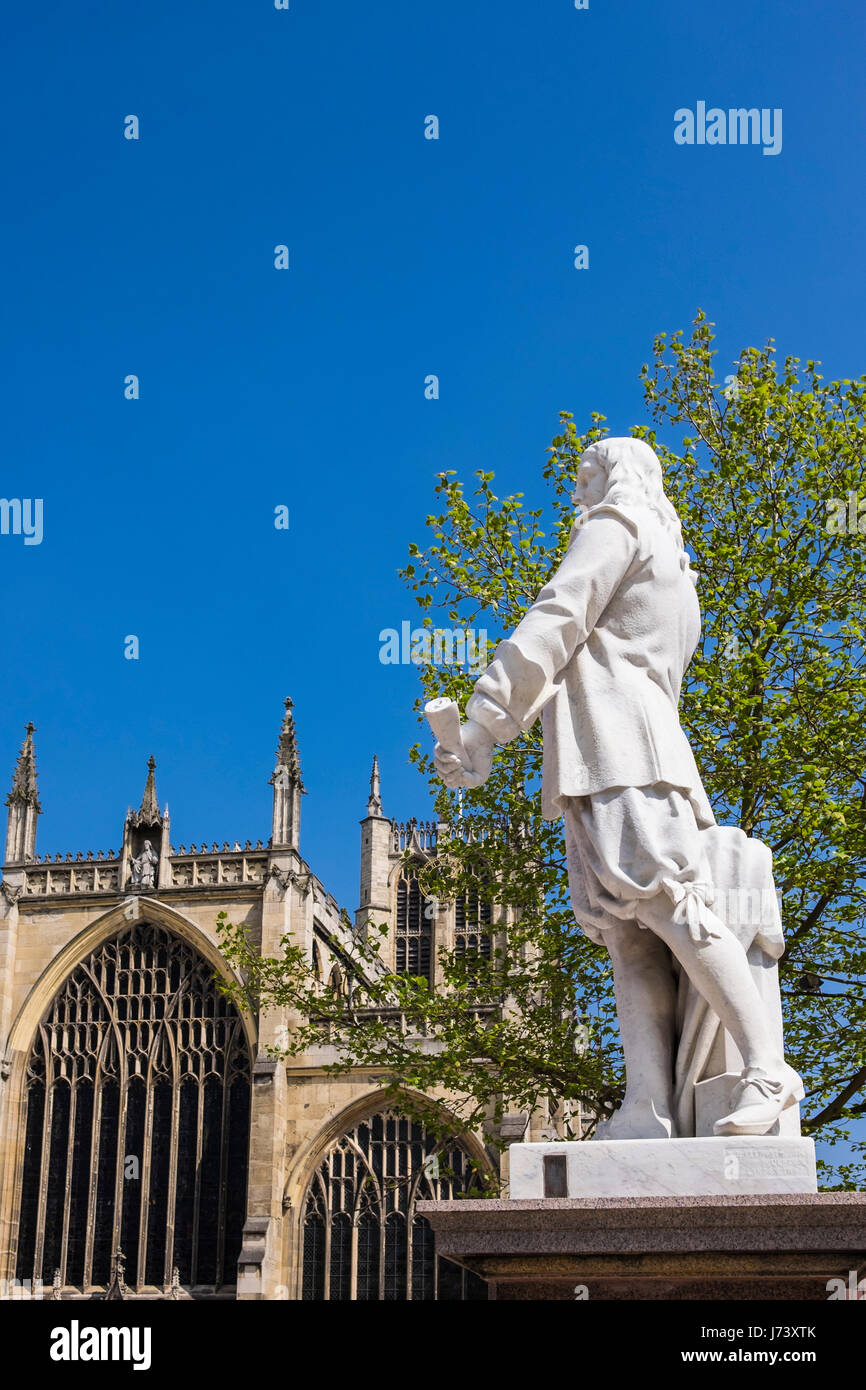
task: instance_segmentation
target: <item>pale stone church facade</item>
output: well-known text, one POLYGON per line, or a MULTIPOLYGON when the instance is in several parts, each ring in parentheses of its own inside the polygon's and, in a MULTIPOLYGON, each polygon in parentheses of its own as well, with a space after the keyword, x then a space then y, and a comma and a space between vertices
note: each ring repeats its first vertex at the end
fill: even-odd
MULTIPOLYGON (((341 988, 352 934, 368 920, 388 923, 389 968, 436 976, 436 947, 462 940, 469 949, 486 949, 504 919, 494 906, 462 901, 427 912, 417 884, 417 866, 436 851, 436 824, 393 821, 383 813, 376 761, 361 829, 360 902, 352 924, 300 854, 301 773, 291 700, 287 700, 272 777, 272 832, 269 843, 172 846, 168 808, 159 809, 152 758, 140 807, 126 814, 120 851, 40 855, 36 845, 39 805, 32 725, 28 727, 13 775, 0 899, 0 1289, 30 1288, 60 1298, 414 1299, 487 1297, 485 1286, 435 1254, 430 1226, 414 1212, 416 1199, 453 1196, 472 1182, 470 1158, 495 1171, 501 1160, 473 1134, 459 1134, 444 1148, 416 1122, 383 1107, 375 1076, 361 1070, 334 1077, 322 1069, 335 1055, 327 1045, 286 1063, 267 1053, 288 1021, 278 1014, 241 1014, 213 985, 214 972, 229 973, 218 944, 217 914, 246 925, 258 949, 273 956, 287 931, 300 941, 324 987, 341 988)), ((513 1117, 509 1139, 523 1132, 525 1117, 513 1117)))

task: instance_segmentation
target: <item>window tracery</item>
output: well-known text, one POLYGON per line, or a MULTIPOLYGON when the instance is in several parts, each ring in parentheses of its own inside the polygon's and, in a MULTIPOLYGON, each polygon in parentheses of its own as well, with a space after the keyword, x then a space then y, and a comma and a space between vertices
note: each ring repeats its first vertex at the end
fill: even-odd
POLYGON ((332 1144, 310 1183, 304 1207, 302 1300, 454 1300, 487 1299, 486 1283, 436 1254, 434 1236, 426 1218, 415 1212, 418 1199, 446 1200, 472 1190, 476 1178, 466 1150, 457 1142, 442 1144, 419 1122, 389 1111, 366 1118, 332 1144))
POLYGON ((115 1250, 123 1249, 128 1287, 170 1286, 175 1266, 182 1285, 212 1289, 234 1284, 244 1218, 249 1121, 250 1055, 238 1013, 215 987, 212 967, 192 946, 160 926, 139 921, 95 949, 63 982, 39 1025, 28 1060, 26 1078, 26 1136, 17 1262, 18 1277, 50 1283, 59 1269, 61 1285, 82 1289, 109 1284, 115 1250))

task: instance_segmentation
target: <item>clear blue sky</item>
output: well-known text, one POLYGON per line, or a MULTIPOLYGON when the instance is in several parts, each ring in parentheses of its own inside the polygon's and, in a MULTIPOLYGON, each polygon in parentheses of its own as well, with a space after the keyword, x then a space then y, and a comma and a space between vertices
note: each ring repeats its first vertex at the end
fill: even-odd
POLYGON ((638 373, 657 331, 686 327, 700 304, 718 324, 723 354, 774 335, 781 350, 821 358, 829 375, 854 376, 863 371, 863 15, 859 4, 596 0, 582 13, 568 0, 440 0, 433 6, 385 0, 293 0, 285 13, 266 0, 17 4, 5 6, 3 310, 2 496, 44 499, 44 542, 0 535, 4 632, 0 763, 9 777, 27 719, 37 723, 42 852, 118 847, 126 804, 140 799, 148 754, 156 755, 159 796, 171 803, 173 842, 268 837, 271 771, 284 695, 294 696, 306 787, 301 848, 316 872, 350 910, 357 906, 358 834, 373 751, 381 757, 385 811, 398 817, 427 813, 426 791, 407 761, 417 684, 413 668, 380 665, 378 632, 416 614, 395 572, 423 528, 437 469, 495 468, 503 488, 531 487, 561 409, 604 411, 615 434, 644 421, 638 373), (783 108, 783 152, 674 145, 674 110, 697 104, 783 108), (590 270, 573 269, 574 244, 590 246, 590 270), (275 244, 290 246, 291 269, 273 269, 275 244), (123 399, 126 374, 140 376, 141 400, 123 399), (423 139, 426 114, 440 117, 439 142, 423 139), (288 533, 272 527, 277 504, 291 508, 288 533), (139 635, 140 660, 124 660, 124 636, 139 635), (125 115, 140 117, 140 140, 123 139, 125 115), (424 400, 426 374, 440 376, 440 400, 424 400))

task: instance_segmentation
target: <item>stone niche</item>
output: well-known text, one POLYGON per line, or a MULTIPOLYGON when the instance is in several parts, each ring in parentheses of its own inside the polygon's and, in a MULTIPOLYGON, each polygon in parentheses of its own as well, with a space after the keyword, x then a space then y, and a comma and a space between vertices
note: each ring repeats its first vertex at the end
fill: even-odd
POLYGON ((126 887, 134 891, 149 891, 159 883, 159 868, 162 856, 164 830, 161 823, 147 824, 142 823, 134 824, 127 822, 126 833, 126 853, 127 875, 126 887))

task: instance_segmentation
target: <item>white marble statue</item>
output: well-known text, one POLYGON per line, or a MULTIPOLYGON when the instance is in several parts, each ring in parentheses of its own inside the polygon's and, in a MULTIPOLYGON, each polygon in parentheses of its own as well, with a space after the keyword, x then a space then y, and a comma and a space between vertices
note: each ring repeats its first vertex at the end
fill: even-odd
POLYGON ((571 894, 576 920, 587 935, 610 951, 627 1077, 624 1105, 600 1129, 605 1140, 785 1132, 785 1119, 799 1132, 796 1102, 804 1096, 800 1076, 784 1061, 776 963, 783 945, 768 848, 735 828, 717 826, 678 715, 681 680, 700 638, 700 610, 677 515, 664 493, 660 463, 646 441, 615 437, 592 446, 581 458, 574 496, 579 510, 562 563, 510 637, 501 642, 469 701, 460 739, 436 745, 436 768, 448 787, 478 786, 489 776, 495 744, 506 744, 541 717, 543 732, 543 814, 549 819, 564 817, 571 894), (746 897, 749 906, 744 913, 728 910, 746 897))

